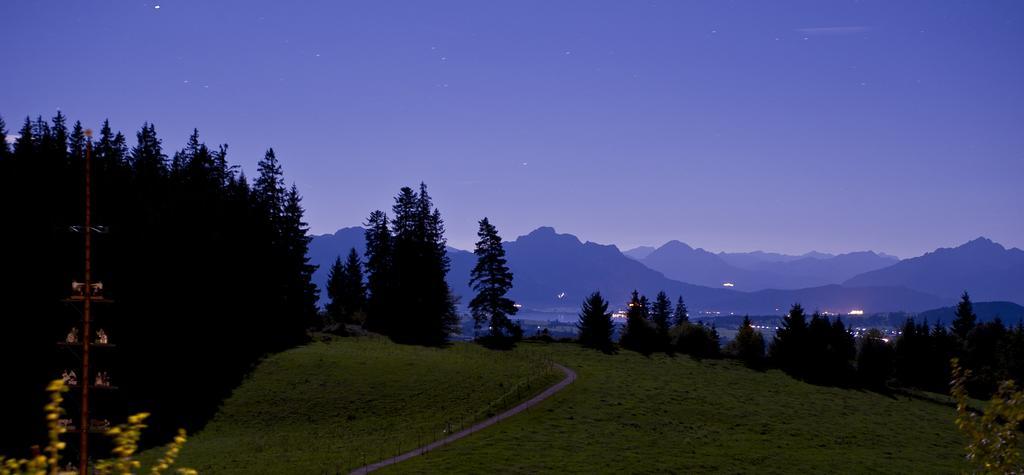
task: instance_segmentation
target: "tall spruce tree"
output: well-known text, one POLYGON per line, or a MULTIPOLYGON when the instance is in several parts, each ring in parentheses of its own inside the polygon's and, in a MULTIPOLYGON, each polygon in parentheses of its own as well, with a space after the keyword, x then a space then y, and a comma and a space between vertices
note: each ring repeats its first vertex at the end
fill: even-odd
POLYGON ((976 327, 977 321, 977 316, 973 310, 973 305, 970 299, 968 292, 964 291, 961 297, 961 301, 956 305, 955 318, 952 323, 952 333, 958 337, 962 341, 966 341, 970 332, 976 327))
POLYGON ((165 175, 167 170, 166 157, 162 150, 162 142, 157 136, 154 124, 145 123, 137 134, 137 144, 131 151, 132 164, 139 177, 140 185, 149 186, 165 175))
POLYGON ((609 353, 613 351, 614 347, 612 340, 614 329, 612 315, 608 310, 608 303, 599 292, 595 290, 583 303, 576 326, 579 331, 579 343, 585 347, 594 348, 609 353))
POLYGON ((53 137, 51 147, 51 155, 56 159, 62 160, 66 158, 67 152, 68 136, 67 119, 59 109, 57 114, 52 120, 53 124, 51 128, 53 137))
POLYGON ((675 307, 672 316, 672 322, 673 326, 679 326, 689 322, 688 311, 682 296, 679 296, 675 307))
POLYGON ((765 356, 765 342, 762 333, 754 329, 749 316, 745 316, 734 340, 730 344, 729 350, 734 356, 742 361, 749 367, 756 368, 760 368, 763 364, 765 356))
POLYGON ((10 158, 10 149, 7 140, 7 135, 6 125, 2 117, 0 117, 0 161, 10 158))
POLYGON ((335 322, 341 322, 345 320, 344 309, 342 300, 344 291, 344 276, 345 270, 340 256, 338 255, 328 271, 327 281, 325 289, 329 300, 325 306, 326 314, 330 321, 335 322))
POLYGON ((841 318, 837 317, 831 324, 829 335, 828 361, 830 366, 825 379, 835 384, 845 384, 852 380, 854 373, 854 365, 857 353, 856 341, 853 335, 845 325, 841 318))
POLYGON ((326 306, 326 312, 331 321, 338 323, 362 323, 366 302, 366 290, 363 280, 362 265, 355 249, 351 248, 345 262, 338 256, 329 270, 326 288, 330 300, 326 306))
POLYGON ((451 265, 447 253, 447 242, 444 236, 444 224, 439 210, 435 207, 428 193, 426 183, 421 183, 419 188, 418 215, 423 224, 424 234, 424 253, 426 257, 424 288, 426 292, 424 299, 428 312, 422 321, 425 325, 425 330, 416 342, 432 345, 439 345, 447 342, 449 336, 459 331, 459 318, 456 308, 456 299, 449 286, 446 277, 451 265))
POLYGON ((19 131, 18 136, 13 145, 13 154, 15 158, 19 158, 23 162, 32 159, 35 155, 37 146, 37 142, 34 136, 33 127, 31 119, 26 117, 22 127, 19 131))
POLYGON ((495 227, 486 217, 479 221, 478 240, 474 251, 477 261, 470 275, 470 285, 476 294, 469 304, 475 327, 478 329, 486 323, 489 327, 489 336, 493 338, 508 338, 515 335, 515 327, 511 318, 518 310, 513 301, 505 296, 513 288, 513 275, 508 266, 502 241, 495 227))
POLYGON ((808 327, 805 311, 800 304, 796 302, 783 319, 781 327, 777 330, 772 342, 770 350, 771 357, 778 366, 786 370, 793 371, 798 369, 807 351, 808 327))
MULTIPOLYGON (((317 313, 318 288, 312 281, 312 276, 318 267, 311 264, 308 255, 308 246, 312 239, 308 234, 308 225, 303 221, 304 211, 297 187, 293 184, 286 194, 285 203, 282 215, 282 235, 287 269, 285 274, 288 278, 286 295, 290 296, 287 307, 291 314, 298 320, 300 325, 312 326, 316 323, 317 313)), ((296 327, 301 330, 306 327, 296 327)))
POLYGON ((627 314, 627 320, 620 339, 620 345, 625 348, 645 354, 649 354, 656 351, 656 329, 650 319, 649 303, 647 297, 639 295, 635 289, 632 293, 627 314))
MULTIPOLYGON (((98 163, 112 161, 116 154, 114 143, 115 137, 108 120, 104 120, 101 127, 98 141, 93 148, 93 154, 98 163)), ((84 156, 84 151, 79 154, 84 156)))
POLYGON ((84 129, 80 121, 76 121, 73 126, 69 139, 69 153, 71 158, 75 160, 80 160, 84 158, 86 146, 86 139, 84 129))
POLYGON ((387 334, 392 326, 392 321, 394 316, 393 281, 393 238, 389 229, 389 221, 385 212, 379 210, 371 213, 365 225, 367 288, 368 295, 366 320, 365 325, 367 329, 378 333, 387 334))
POLYGON ((655 300, 650 310, 651 320, 660 332, 667 334, 670 324, 670 320, 673 313, 672 303, 664 291, 660 291, 656 296, 655 300))
POLYGON ((858 380, 867 387, 877 389, 884 389, 888 380, 893 374, 895 363, 895 351, 892 345, 887 342, 882 332, 877 329, 869 329, 860 339, 860 349, 857 356, 857 370, 858 380))
POLYGON ((366 290, 361 262, 358 254, 355 248, 350 248, 343 270, 342 304, 345 318, 351 322, 361 321, 366 307, 366 290))
POLYGON ((253 193, 272 226, 276 227, 283 211, 285 198, 285 187, 282 168, 272 147, 265 152, 263 159, 257 165, 258 175, 253 184, 253 193))
POLYGON ((445 279, 449 268, 443 222, 439 212, 433 205, 425 184, 421 184, 418 193, 407 187, 402 188, 394 200, 392 224, 392 272, 390 276, 395 297, 389 328, 389 336, 397 342, 430 345, 439 345, 445 343, 450 335, 457 331, 458 317, 455 307, 455 300, 445 279))
POLYGON ((650 310, 651 321, 655 327, 656 333, 656 340, 655 345, 664 349, 668 347, 669 341, 669 334, 670 324, 673 313, 672 303, 664 291, 660 291, 656 296, 650 310))

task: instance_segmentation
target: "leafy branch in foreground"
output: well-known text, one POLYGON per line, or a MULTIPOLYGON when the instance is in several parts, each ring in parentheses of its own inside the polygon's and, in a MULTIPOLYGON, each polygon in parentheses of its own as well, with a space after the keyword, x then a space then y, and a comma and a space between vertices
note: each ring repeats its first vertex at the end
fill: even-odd
MULTIPOLYGON (((68 391, 68 386, 61 380, 55 380, 48 385, 47 391, 50 395, 50 401, 45 407, 49 441, 42 453, 29 459, 8 459, 0 456, 0 475, 55 475, 62 472, 60 468, 60 452, 66 448, 66 443, 59 439, 68 430, 60 424, 61 416, 65 414, 63 407, 63 393, 68 391)), ((95 473, 102 475, 118 475, 139 473, 142 464, 135 457, 142 429, 146 427, 143 422, 150 414, 141 413, 129 417, 128 422, 108 430, 106 434, 114 439, 113 458, 100 461, 95 465, 95 473)), ((181 429, 178 434, 168 446, 164 454, 148 472, 152 475, 158 475, 163 473, 173 465, 186 439, 185 431, 181 429)), ((197 475, 196 469, 180 468, 175 471, 181 475, 197 475)))
POLYGON ((968 395, 966 384, 971 374, 970 370, 962 369, 957 358, 951 361, 953 379, 951 385, 951 394, 957 402, 957 427, 970 439, 967 448, 967 459, 977 465, 983 473, 1024 473, 1024 465, 1021 452, 1024 445, 1024 438, 1021 429, 1024 424, 1024 391, 1018 390, 1012 380, 1002 382, 983 412, 979 414, 968 408, 968 395))

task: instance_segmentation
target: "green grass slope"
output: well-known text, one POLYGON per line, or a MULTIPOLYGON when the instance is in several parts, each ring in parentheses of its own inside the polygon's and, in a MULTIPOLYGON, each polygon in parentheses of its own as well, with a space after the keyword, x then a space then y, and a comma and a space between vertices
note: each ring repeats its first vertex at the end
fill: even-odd
POLYGON ((937 404, 900 396, 891 397, 870 392, 816 386, 798 382, 777 371, 753 372, 731 361, 695 361, 687 357, 643 356, 630 352, 610 356, 564 344, 522 344, 516 354, 548 357, 577 371, 577 382, 533 409, 447 447, 383 470, 402 473, 524 473, 547 472, 597 473, 953 473, 962 470, 963 441, 954 427, 954 409, 937 404))
MULTIPOLYGON (((210 474, 301 474, 344 473, 366 462, 373 462, 442 437, 449 421, 456 430, 462 422, 476 421, 528 397, 559 380, 562 374, 545 363, 540 353, 522 354, 489 351, 475 345, 459 344, 440 349, 396 345, 382 338, 348 338, 315 343, 274 355, 259 365, 250 378, 237 388, 206 428, 190 439, 183 450, 178 464, 210 474)), ((159 448, 143 454, 150 460, 159 448)))

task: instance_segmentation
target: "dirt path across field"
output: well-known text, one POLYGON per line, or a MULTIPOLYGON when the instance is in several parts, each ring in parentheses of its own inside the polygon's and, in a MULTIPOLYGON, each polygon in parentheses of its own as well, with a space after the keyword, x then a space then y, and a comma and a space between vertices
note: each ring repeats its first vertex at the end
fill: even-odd
POLYGON ((395 464, 444 446, 469 435, 482 430, 538 404, 566 387, 576 379, 576 373, 565 366, 554 364, 566 375, 562 380, 530 399, 517 405, 510 409, 439 440, 399 455, 352 470, 351 474, 365 474, 387 466, 395 464))

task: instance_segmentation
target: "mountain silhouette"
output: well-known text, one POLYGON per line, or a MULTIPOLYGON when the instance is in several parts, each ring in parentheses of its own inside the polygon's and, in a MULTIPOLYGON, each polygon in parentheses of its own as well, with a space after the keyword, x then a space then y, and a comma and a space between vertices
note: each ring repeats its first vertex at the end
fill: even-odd
MULTIPOLYGON (((633 288, 651 297, 662 289, 674 299, 678 294, 683 296, 692 312, 714 312, 765 315, 784 313, 794 302, 801 302, 808 308, 839 312, 860 309, 870 312, 906 310, 919 311, 952 303, 955 299, 941 299, 927 293, 904 288, 884 287, 869 287, 850 288, 835 284, 801 289, 747 292, 715 286, 703 286, 672 279, 640 262, 625 255, 615 246, 582 241, 572 234, 560 234, 550 227, 542 227, 504 244, 515 284, 509 296, 524 307, 524 312, 559 312, 574 314, 585 296, 599 289, 615 308, 623 308, 633 288)), ((326 279, 326 269, 337 255, 347 253, 361 239, 362 228, 346 228, 334 234, 315 236, 310 248, 312 262, 321 266, 316 275, 317 283, 322 286, 326 279)), ((473 296, 468 284, 470 271, 475 263, 476 256, 469 251, 448 248, 451 265, 447 280, 464 305, 473 296)))
POLYGON ((945 299, 954 298, 967 290, 976 301, 1008 301, 1024 303, 1024 251, 1016 248, 1007 249, 983 236, 954 248, 941 248, 918 257, 904 260, 891 266, 857 275, 844 282, 845 286, 901 286, 937 295, 945 299))
POLYGON ((897 258, 867 251, 836 255, 813 252, 800 256, 790 256, 774 253, 758 252, 732 254, 724 253, 715 254, 700 248, 695 248, 676 240, 667 243, 642 258, 641 262, 673 279, 708 286, 730 285, 734 290, 795 289, 837 284, 866 271, 883 268, 898 262, 897 258))
POLYGON ((656 250, 656 248, 652 246, 640 246, 627 250, 621 252, 628 257, 638 260, 642 260, 656 250))
POLYGON ((361 227, 348 227, 340 229, 332 234, 314 235, 309 245, 307 254, 311 263, 318 266, 312 277, 312 281, 321 289, 320 302, 324 304, 326 297, 325 287, 329 270, 334 260, 340 256, 344 263, 350 249, 355 248, 359 255, 363 256, 365 249, 365 229, 361 227))

